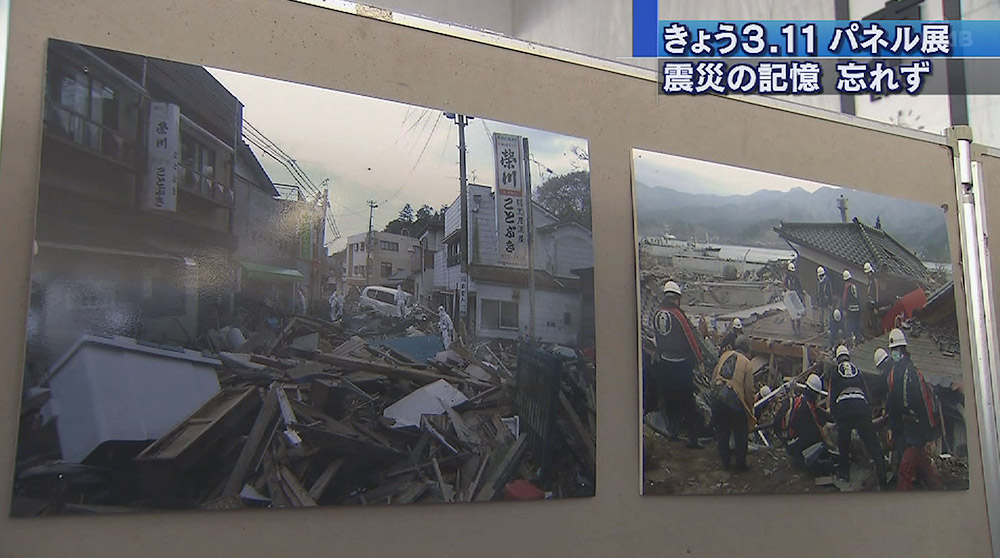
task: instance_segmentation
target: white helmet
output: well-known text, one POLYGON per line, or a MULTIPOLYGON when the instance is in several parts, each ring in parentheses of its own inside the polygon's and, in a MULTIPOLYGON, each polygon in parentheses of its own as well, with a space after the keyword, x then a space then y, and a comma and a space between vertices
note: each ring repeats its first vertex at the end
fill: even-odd
POLYGON ((864 267, 864 272, 867 273, 873 273, 876 271, 870 262, 865 262, 864 267))
POLYGON ((742 323, 740 319, 741 318, 734 318, 733 322, 732 323, 732 327, 735 329, 742 329, 743 327, 742 323))
POLYGON ((676 282, 672 281, 666 281, 663 286, 663 294, 675 294, 679 296, 682 294, 680 286, 676 282))
POLYGON ((766 397, 772 393, 772 391, 770 387, 766 385, 765 385, 760 388, 758 395, 758 399, 762 399, 766 397))
POLYGON ((841 313, 840 309, 834 309, 833 313, 833 317, 835 321, 841 321, 842 317, 842 313, 841 313))
POLYGON ((843 273, 843 279, 846 281, 851 279, 853 277, 852 276, 849 270, 845 269, 843 273))
POLYGON ((839 345, 836 350, 836 357, 838 360, 842 357, 851 357, 848 348, 844 345, 839 345))
POLYGON ((806 386, 814 392, 819 393, 822 391, 822 382, 820 378, 815 374, 810 374, 806 381, 806 386))
POLYGON ((787 267, 788 271, 793 272, 796 270, 796 266, 795 266, 794 262, 789 262, 787 267))
POLYGON ((874 362, 876 367, 880 366, 889 356, 887 352, 882 348, 880 347, 875 350, 874 357, 874 362))
POLYGON ((819 266, 818 268, 817 266, 817 276, 821 278, 821 277, 825 276, 825 269, 823 266, 819 266))
POLYGON ((894 328, 889 335, 889 349, 902 346, 903 347, 907 346, 907 342, 905 337, 902 331, 898 328, 894 328))

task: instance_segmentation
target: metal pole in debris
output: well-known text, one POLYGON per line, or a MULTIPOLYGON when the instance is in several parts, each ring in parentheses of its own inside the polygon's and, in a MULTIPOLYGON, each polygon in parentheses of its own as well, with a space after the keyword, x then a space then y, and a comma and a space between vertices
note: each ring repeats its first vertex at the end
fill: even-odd
POLYGON ((535 336, 536 315, 535 300, 535 271, 534 248, 533 209, 530 170, 530 159, 528 137, 523 137, 523 156, 525 192, 527 211, 526 217, 528 233, 527 237, 528 255, 529 312, 529 339, 534 342, 535 336))
POLYGON ((378 207, 377 203, 370 199, 367 203, 370 209, 370 216, 368 232, 366 244, 366 264, 365 269, 366 285, 370 285, 371 281, 372 273, 371 269, 372 265, 373 243, 373 219, 374 209, 378 207))
POLYGON ((988 241, 985 229, 985 221, 980 219, 979 205, 984 203, 982 185, 976 174, 977 169, 972 162, 972 130, 967 126, 954 126, 947 131, 953 147, 953 158, 956 169, 956 192, 959 208, 958 216, 962 249, 966 304, 970 329, 970 346, 976 384, 977 409, 987 509, 993 552, 995 556, 1000 555, 1000 428, 997 404, 1000 399, 1000 387, 994 374, 997 356, 995 323, 990 322, 993 307, 993 296, 990 269, 981 267, 989 264, 988 241))

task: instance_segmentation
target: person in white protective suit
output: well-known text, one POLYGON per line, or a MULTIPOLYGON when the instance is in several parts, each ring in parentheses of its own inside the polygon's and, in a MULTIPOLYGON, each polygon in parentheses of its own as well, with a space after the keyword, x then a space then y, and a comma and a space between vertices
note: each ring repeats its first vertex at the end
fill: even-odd
POLYGON ((399 316, 404 319, 408 313, 407 301, 409 297, 405 291, 401 289, 397 289, 394 296, 394 301, 397 308, 399 312, 399 316))
POLYGON ((439 326, 441 333, 443 343, 445 348, 449 348, 455 338, 454 324, 443 306, 439 306, 438 310, 439 320, 439 326))
POLYGON ((330 321, 338 321, 342 316, 344 301, 343 296, 335 289, 329 298, 330 312, 330 321))

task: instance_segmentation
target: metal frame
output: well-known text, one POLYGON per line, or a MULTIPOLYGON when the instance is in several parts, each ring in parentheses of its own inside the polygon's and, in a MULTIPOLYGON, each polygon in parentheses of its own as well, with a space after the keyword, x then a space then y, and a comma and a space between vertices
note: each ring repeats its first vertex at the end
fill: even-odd
POLYGON ((948 136, 954 157, 960 238, 967 313, 970 331, 970 346, 977 404, 977 414, 989 527, 994 556, 1000 555, 1000 416, 996 405, 1000 402, 1000 382, 996 376, 1000 369, 998 362, 997 330, 994 313, 994 300, 986 214, 985 190, 981 162, 974 160, 971 128, 967 126, 955 126, 948 129, 948 136))

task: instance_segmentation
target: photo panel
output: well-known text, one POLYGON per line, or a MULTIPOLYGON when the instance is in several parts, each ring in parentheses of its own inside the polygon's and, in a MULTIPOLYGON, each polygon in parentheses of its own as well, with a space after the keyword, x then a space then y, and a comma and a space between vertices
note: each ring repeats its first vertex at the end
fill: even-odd
POLYGON ((946 221, 947 208, 703 161, 636 149, 632 152, 638 283, 643 494, 827 493, 864 491, 967 490, 969 477, 959 329, 946 221))
POLYGON ((11 516, 31 516, 169 509, 230 509, 547 499, 594 495, 596 471, 596 376, 590 174, 587 140, 482 118, 51 39, 47 51, 41 161, 24 374, 11 516))

